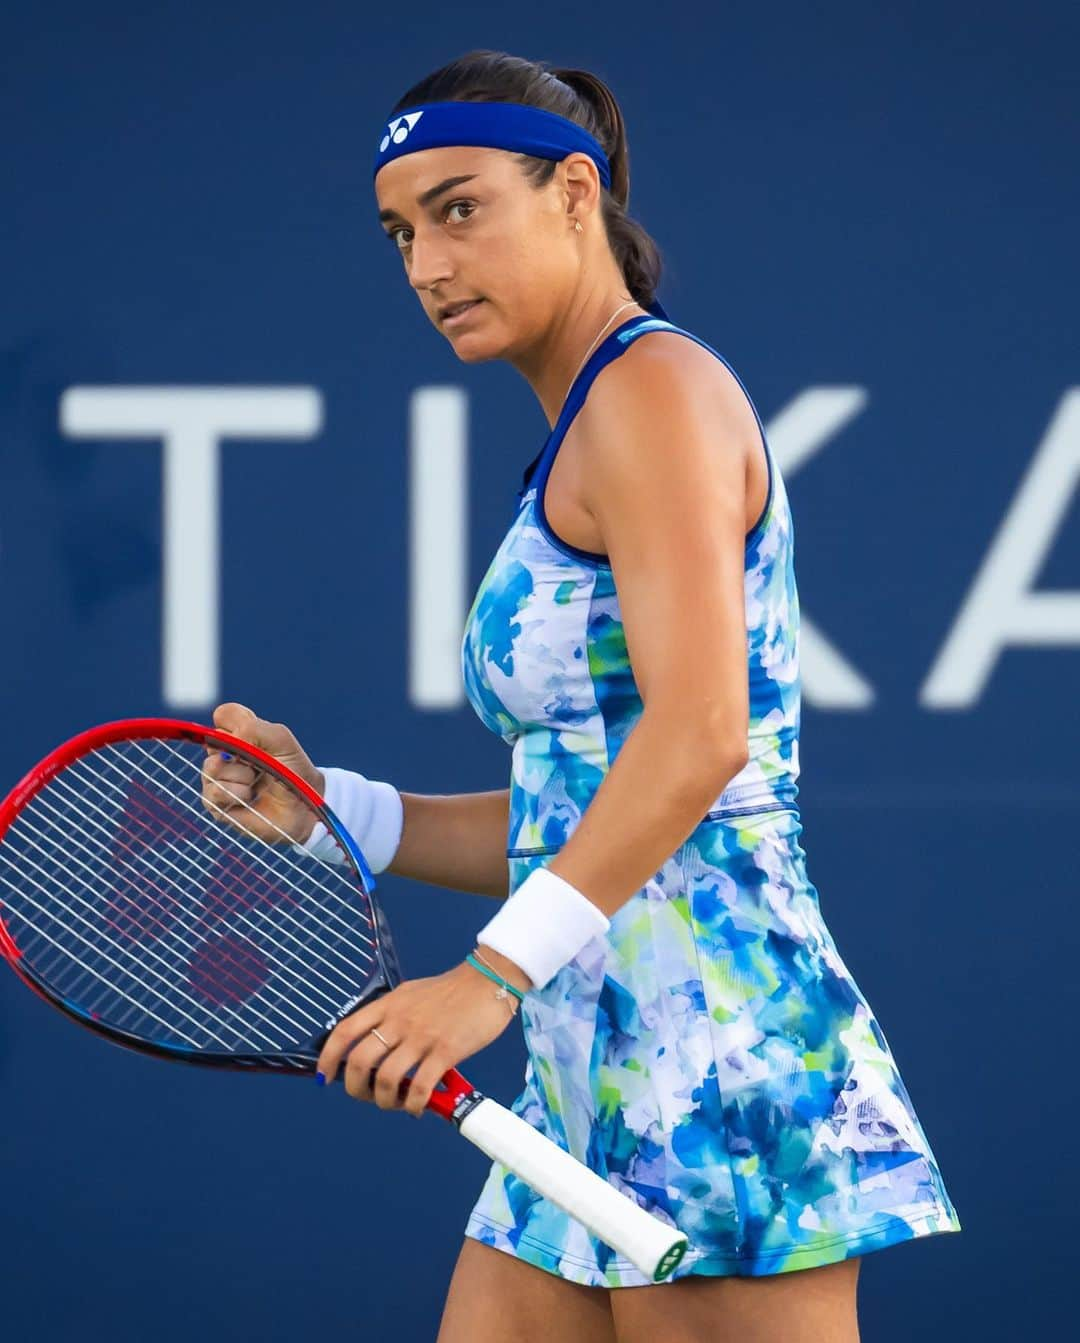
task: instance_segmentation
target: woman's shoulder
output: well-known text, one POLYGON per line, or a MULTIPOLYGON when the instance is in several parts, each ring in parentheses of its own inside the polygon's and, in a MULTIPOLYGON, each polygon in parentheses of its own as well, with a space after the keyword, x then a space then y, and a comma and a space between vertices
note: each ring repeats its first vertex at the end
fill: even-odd
POLYGON ((662 325, 641 330, 618 356, 610 361, 597 375, 579 415, 579 430, 587 439, 595 434, 607 436, 622 423, 652 429, 664 436, 667 427, 688 417, 701 417, 714 431, 749 445, 757 443, 759 434, 756 413, 741 382, 724 359, 689 333, 662 325))

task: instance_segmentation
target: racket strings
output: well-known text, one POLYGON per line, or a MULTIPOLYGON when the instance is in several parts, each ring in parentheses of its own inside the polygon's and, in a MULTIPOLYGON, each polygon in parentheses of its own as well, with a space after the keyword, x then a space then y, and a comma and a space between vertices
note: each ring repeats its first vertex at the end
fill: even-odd
MULTIPOLYGON (((204 922, 192 930, 203 935, 213 926, 234 917, 253 928, 259 926, 242 911, 263 902, 269 889, 256 887, 245 881, 242 869, 235 863, 220 860, 198 862, 198 851, 192 853, 190 844, 183 850, 176 848, 170 857, 159 840, 151 852, 155 862, 162 863, 175 870, 186 885, 167 878, 181 897, 180 902, 170 898, 169 904, 178 910, 191 903, 192 890, 199 893, 204 912, 204 922), (229 887, 234 885, 253 897, 246 904, 230 906, 221 903, 229 894, 229 887), (207 915, 207 892, 214 894, 211 914, 207 915), (185 872, 180 865, 181 860, 194 872, 185 872), (228 876, 229 885, 222 879, 228 876)), ((318 936, 319 929, 299 920, 286 909, 279 906, 283 918, 302 931, 299 935, 282 930, 283 935, 290 936, 306 950, 315 950, 324 955, 336 955, 351 972, 368 975, 373 958, 362 948, 350 947, 366 963, 360 966, 347 958, 339 947, 345 936, 360 937, 371 946, 370 940, 337 917, 343 933, 333 943, 318 936)), ((104 797, 104 792, 93 779, 84 779, 86 785, 104 797)), ((287 882, 298 898, 306 894, 296 882, 287 882)), ((348 897, 353 898, 353 888, 344 883, 348 897)), ((111 781, 102 779, 104 785, 118 791, 111 781)), ((319 913, 333 913, 323 904, 319 913)), ((149 932, 152 928, 140 925, 142 931, 149 932)), ((334 896, 340 901, 340 892, 334 896)), ((125 908, 124 915, 132 912, 125 908)))
MULTIPOLYGON (((159 778, 133 760, 124 757, 119 764, 108 757, 115 746, 101 751, 102 761, 127 782, 124 766, 131 766, 152 786, 169 788, 171 801, 193 818, 200 831, 210 830, 215 839, 228 839, 221 865, 224 870, 200 868, 202 875, 228 878, 212 887, 216 898, 227 897, 232 889, 252 896, 250 904, 261 904, 266 896, 278 896, 282 887, 310 906, 317 892, 330 901, 318 905, 319 923, 302 925, 284 905, 279 906, 285 919, 308 932, 310 941, 332 923, 351 946, 359 938, 374 951, 374 940, 356 928, 357 915, 369 929, 374 925, 364 902, 359 902, 351 871, 307 858, 306 864, 298 863, 292 839, 278 825, 272 827, 283 841, 281 846, 270 845, 209 811, 202 802, 200 770, 191 781, 192 764, 168 741, 153 742, 165 754, 188 767, 188 779, 146 750, 143 742, 136 740, 122 744, 146 758, 165 777, 159 778), (252 864, 262 875, 265 887, 254 886, 252 864), (185 800, 181 792, 188 791, 193 801, 185 800), (322 868, 322 881, 313 875, 322 868), (291 874, 299 872, 300 881, 291 874), (341 909, 350 916, 342 918, 341 909)), ((260 813, 225 786, 218 784, 237 804, 266 822, 260 813)), ((324 939, 318 942, 318 951, 333 951, 336 945, 324 939)), ((354 963, 349 968, 360 970, 354 963)))
MULTIPOLYGON (((323 891, 336 903, 341 903, 343 890, 351 908, 356 911, 353 882, 341 875, 342 869, 321 860, 315 859, 325 870, 326 875, 336 879, 333 887, 324 881, 318 882, 308 873, 305 896, 310 897, 312 886, 323 891)), ((197 790, 181 776, 163 766, 162 761, 153 761, 164 770, 171 783, 182 789, 186 788, 193 792, 197 800, 197 806, 178 797, 174 799, 205 823, 206 810, 202 802, 200 773, 200 786, 197 790)), ((282 828, 273 823, 225 785, 215 781, 215 785, 230 796, 239 805, 273 829, 279 835, 285 853, 292 852, 294 841, 282 828)), ((299 889, 292 881, 287 871, 283 873, 276 871, 260 850, 251 850, 254 861, 295 889, 299 889)), ((340 918, 333 907, 328 906, 323 911, 330 918, 339 923, 350 938, 357 936, 355 926, 340 918)), ((222 819, 217 821, 218 825, 248 838, 247 833, 237 828, 234 823, 222 819)), ((166 741, 158 744, 185 763, 183 756, 166 741)), ((128 744, 149 756, 142 742, 134 741, 128 744)), ((361 913, 370 928, 372 921, 362 908, 361 913)), ((276 846, 266 845, 270 853, 282 852, 276 846)), ((143 770, 144 777, 151 777, 143 770)))
MULTIPOLYGON (((116 985, 115 979, 106 978, 102 971, 87 964, 74 949, 61 943, 43 928, 30 923, 22 911, 13 911, 34 937, 59 951, 63 963, 74 962, 90 978, 105 986, 110 993, 136 1006, 140 1011, 160 1024, 169 1035, 177 1035, 186 1043, 198 1048, 201 1042, 186 1035, 176 1027, 174 1020, 165 1020, 148 1007, 132 998, 116 985)), ((23 889, 20 893, 24 900, 52 921, 52 911, 30 898, 23 889)), ((0 850, 0 859, 15 869, 16 873, 24 880, 26 874, 0 850)), ((94 1018, 98 1015, 94 1008, 84 1005, 81 996, 76 996, 81 1008, 94 1018)), ((53 901, 50 889, 30 878, 31 883, 43 890, 51 905, 53 901)), ((19 942, 20 950, 26 955, 25 942, 19 942)), ((97 948, 93 948, 95 955, 102 955, 97 948)), ((66 932, 64 925, 57 925, 66 932)), ((108 964, 109 957, 103 957, 108 964)))
MULTIPOLYGON (((226 1042, 212 1028, 221 1024, 206 1007, 177 984, 176 964, 145 945, 139 954, 109 935, 93 917, 97 912, 93 904, 55 873, 57 865, 76 882, 82 881, 77 872, 55 853, 50 855, 37 843, 33 845, 50 859, 48 884, 29 875, 23 862, 22 873, 49 903, 36 901, 24 891, 23 896, 39 914, 53 921, 60 934, 75 942, 75 949, 34 925, 31 931, 43 937, 60 955, 37 961, 39 970, 53 983, 65 957, 72 958, 83 968, 84 976, 67 981, 66 990, 92 1015, 99 1014, 110 992, 124 998, 129 1006, 124 1014, 110 1013, 110 1023, 122 1029, 135 1026, 132 1015, 141 1010, 161 1022, 152 1005, 137 996, 130 984, 136 984, 157 1000, 157 1007, 165 1003, 175 1008, 173 993, 187 1002, 207 1019, 189 1018, 186 1024, 203 1028, 224 1048, 234 1048, 238 1041, 226 1042), (131 981, 122 988, 115 975, 107 978, 90 970, 76 953, 79 946, 90 946, 104 961, 131 981), (97 981, 98 994, 95 999, 86 992, 85 975, 89 974, 97 981), (55 895, 58 887, 75 903, 60 902, 55 895), (157 980, 167 992, 141 978, 139 971, 157 980), (71 920, 87 929, 90 936, 81 935, 73 926, 71 920), (55 907, 66 916, 63 924, 55 919, 55 907), (112 957, 103 947, 116 953, 112 957)), ((244 990, 243 996, 251 997, 250 985, 236 978, 236 990, 244 990)), ((0 858, 17 872, 21 868, 12 862, 0 847, 0 858)), ((39 835, 41 830, 24 817, 25 829, 39 835)), ((291 1028, 300 1028, 300 1023, 283 1013, 291 1028)), ((277 1042, 263 1035, 263 1043, 272 1048, 277 1042)), ((195 944, 183 944, 193 956, 197 949, 195 944)), ((223 972, 229 977, 231 968, 226 966, 223 972)))
MULTIPOLYGON (((378 970, 370 908, 349 867, 330 866, 298 850, 281 827, 272 827, 284 844, 268 844, 209 812, 202 800, 202 744, 193 742, 187 757, 166 739, 103 746, 55 776, 19 815, 0 849, 0 859, 13 875, 4 907, 19 948, 38 972, 74 1006, 121 1029, 202 1049, 287 1051, 317 1035, 344 1011, 378 970)), ((256 811, 225 786, 223 790, 240 808, 256 811)))
MULTIPOLYGON (((217 839, 228 837, 255 866, 265 872, 272 885, 283 885, 309 905, 319 894, 329 902, 318 907, 320 929, 333 922, 352 943, 359 936, 373 952, 375 948, 374 925, 365 891, 358 901, 357 880, 351 867, 330 863, 300 851, 287 832, 217 780, 214 785, 228 794, 234 802, 276 833, 281 843, 273 844, 257 838, 240 827, 209 812, 203 801, 201 760, 187 758, 174 742, 166 739, 151 739, 160 754, 147 750, 146 739, 134 739, 102 748, 98 753, 114 771, 124 777, 124 764, 138 771, 149 785, 164 789, 172 803, 193 819, 191 823, 200 836, 208 832, 217 839), (136 753, 149 764, 150 770, 124 754, 123 748, 136 753), (372 936, 357 929, 356 918, 360 918, 372 936), (114 753, 120 756, 119 764, 110 757, 114 753), (172 763, 178 764, 184 772, 180 774, 172 763), (160 778, 150 772, 156 767, 160 778)), ((298 794, 300 802, 310 807, 306 798, 298 794)))
MULTIPOLYGON (((149 947, 124 946, 104 931, 95 906, 56 874, 57 865, 78 881, 78 875, 56 854, 50 855, 51 867, 41 869, 48 879, 47 883, 28 876, 25 861, 17 867, 0 847, 0 859, 28 878, 47 903, 35 900, 23 890, 23 897, 39 914, 50 920, 56 936, 50 936, 41 926, 31 924, 31 929, 60 954, 50 961, 38 960, 38 968, 51 983, 64 982, 65 993, 93 1016, 107 1015, 111 1025, 138 1032, 137 1013, 141 1011, 165 1025, 156 1008, 167 1007, 176 1015, 180 998, 201 1014, 198 1018, 186 1010, 183 1024, 203 1031, 224 1048, 235 1049, 246 1037, 254 1035, 264 1048, 279 1048, 283 1023, 271 1021, 275 1010, 286 1022, 285 1033, 311 1031, 264 994, 254 992, 251 983, 238 977, 226 957, 217 957, 216 963, 231 997, 250 1005, 258 998, 264 1009, 259 1023, 277 1027, 278 1036, 269 1036, 250 1020, 243 1023, 244 1029, 223 1020, 185 990, 177 971, 189 968, 199 949, 195 943, 183 943, 190 956, 183 960, 169 960, 149 947), (127 977, 123 983, 116 974, 96 973, 77 952, 89 948, 114 970, 127 977), (64 958, 73 959, 84 971, 82 978, 63 979, 64 958), (128 1005, 125 1012, 108 1011, 107 999, 114 993, 128 1005), (98 983, 98 997, 91 997, 84 987, 87 973, 98 983), (151 1004, 138 996, 133 984, 145 990, 157 1002, 151 1004), (227 1042, 213 1027, 228 1029, 234 1038, 227 1042), (72 905, 57 898, 57 887, 74 900, 72 905), (71 920, 87 929, 91 936, 80 935, 71 920), (158 982, 149 984, 143 974, 158 982)), ((330 1009, 324 1004, 313 1004, 312 1019, 317 1021, 330 1009)), ((26 828, 39 833, 38 828, 26 821, 26 828)), ((33 955, 33 948, 23 942, 24 950, 33 955)), ((26 924, 25 913, 16 911, 26 924)), ((195 1043, 185 1034, 186 1043, 195 1043)))
MULTIPOLYGON (((225 855, 210 871, 205 864, 199 870, 204 877, 213 878, 211 888, 218 906, 216 917, 222 917, 220 902, 235 891, 250 897, 248 902, 224 909, 230 917, 251 906, 273 903, 285 921, 301 931, 303 945, 323 955, 337 954, 356 973, 368 975, 375 964, 375 940, 356 925, 359 917, 367 930, 374 928, 365 893, 358 893, 352 869, 329 865, 306 854, 300 857, 287 833, 278 826, 272 827, 285 843, 273 846, 209 812, 201 800, 201 771, 197 786, 159 760, 153 759, 139 740, 125 744, 146 757, 165 775, 160 781, 134 761, 124 760, 151 784, 170 786, 172 800, 218 840, 229 841, 221 845, 225 855), (297 918, 279 898, 283 890, 317 915, 317 920, 297 918), (365 961, 362 967, 342 955, 342 943, 365 961), (186 801, 176 790, 188 790, 195 801, 186 801), (329 931, 338 934, 333 942, 323 935, 329 931), (365 947, 355 946, 358 938, 365 947)), ((154 743, 183 764, 191 764, 166 740, 154 743)), ((218 784, 241 807, 265 820, 256 810, 225 786, 218 784)), ((106 757, 104 762, 124 778, 122 769, 106 757)), ((188 860, 195 863, 195 856, 188 852, 188 860)))

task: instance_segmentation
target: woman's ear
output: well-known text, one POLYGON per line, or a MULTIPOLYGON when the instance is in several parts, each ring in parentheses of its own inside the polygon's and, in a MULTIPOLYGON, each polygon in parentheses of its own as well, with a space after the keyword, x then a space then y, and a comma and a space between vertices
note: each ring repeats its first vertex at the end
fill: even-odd
POLYGON ((584 220, 599 209, 601 188, 598 170, 593 160, 583 153, 575 152, 560 162, 559 167, 566 196, 566 212, 569 217, 584 220))

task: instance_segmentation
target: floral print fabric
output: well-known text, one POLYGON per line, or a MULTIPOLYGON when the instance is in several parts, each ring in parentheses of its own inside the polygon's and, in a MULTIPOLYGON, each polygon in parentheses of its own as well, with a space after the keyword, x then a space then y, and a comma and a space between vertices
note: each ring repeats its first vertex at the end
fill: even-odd
MULTIPOLYGON (((615 914, 606 938, 594 940, 545 987, 528 994, 520 1014, 528 1053, 524 1088, 514 1111, 651 1211, 685 1231, 691 1247, 675 1274, 767 1275, 822 1264, 961 1225, 880 1025, 838 953, 807 875, 797 807, 799 708, 798 621, 791 514, 782 479, 766 445, 770 471, 769 501, 746 542, 745 585, 750 706, 749 759, 679 850, 615 914)), ((543 488, 558 446, 595 376, 637 338, 657 329, 699 339, 656 318, 636 318, 612 333, 583 369, 519 499, 519 510, 476 593, 461 647, 467 694, 482 721, 512 746, 509 860, 511 897, 533 866, 549 860, 569 837, 642 710, 627 652, 612 571, 603 557, 577 550, 552 533, 543 512, 543 488)), ((645 1284, 645 1276, 495 1162, 467 1224, 466 1234, 575 1282, 610 1287, 645 1284)))

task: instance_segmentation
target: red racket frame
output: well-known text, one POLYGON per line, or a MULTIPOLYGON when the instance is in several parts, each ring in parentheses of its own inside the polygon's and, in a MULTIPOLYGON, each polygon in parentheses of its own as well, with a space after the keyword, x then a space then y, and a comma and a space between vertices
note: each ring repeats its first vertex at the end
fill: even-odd
MULTIPOLYGON (((121 741, 156 738, 192 741, 200 745, 212 743, 248 758, 290 783, 311 803, 328 829, 340 838, 347 833, 315 789, 265 751, 222 730, 182 720, 162 718, 133 718, 107 723, 80 733, 54 749, 26 774, 0 804, 0 844, 19 813, 59 771, 97 748, 121 741)), ((317 1056, 300 1053, 261 1059, 258 1054, 235 1056, 167 1048, 96 1021, 57 995, 22 963, 22 954, 3 920, 3 907, 0 901, 0 952, 21 980, 40 997, 83 1026, 124 1047, 160 1058, 197 1065, 313 1076, 317 1056)), ((425 1107, 456 1125, 484 1098, 457 1069, 449 1069, 441 1079, 444 1090, 433 1091, 425 1107)), ((357 867, 350 852, 349 857, 358 878, 370 896, 376 884, 357 867)), ((408 1088, 408 1080, 402 1083, 402 1096, 408 1088)))

